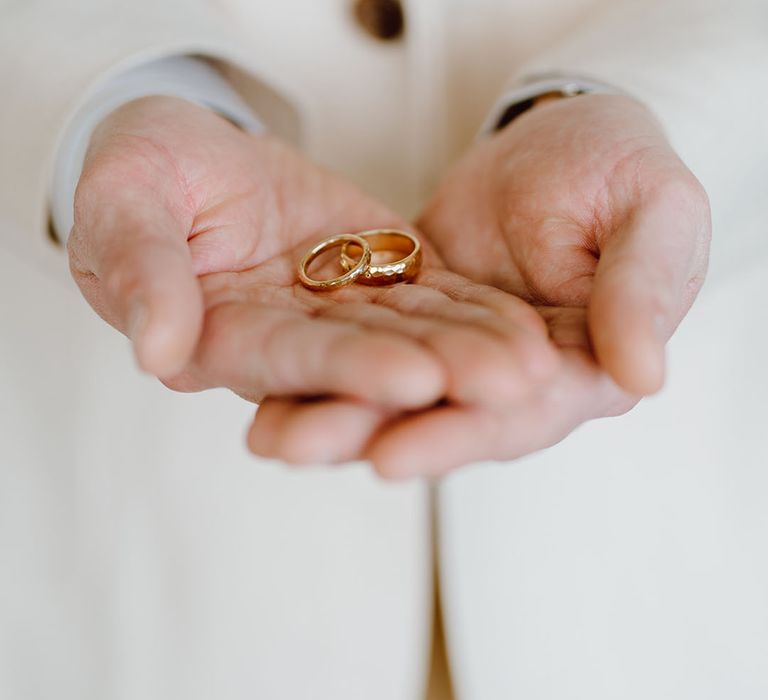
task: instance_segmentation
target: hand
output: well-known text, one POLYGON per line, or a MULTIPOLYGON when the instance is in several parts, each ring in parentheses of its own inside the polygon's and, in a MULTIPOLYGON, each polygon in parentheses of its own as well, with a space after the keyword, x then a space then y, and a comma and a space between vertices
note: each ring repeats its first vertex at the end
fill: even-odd
POLYGON ((556 443, 584 420, 625 412, 643 395, 659 390, 664 378, 664 344, 690 306, 704 279, 710 232, 709 206, 702 188, 672 150, 651 115, 639 104, 625 97, 590 96, 542 104, 493 137, 477 143, 445 180, 418 223, 451 269, 478 281, 519 295, 537 306, 560 350, 562 363, 555 377, 529 400, 494 408, 451 402, 438 408, 396 419, 372 407, 337 402, 299 406, 283 400, 264 405, 251 430, 252 443, 270 426, 272 455, 282 456, 280 446, 299 431, 344 433, 346 427, 361 425, 368 431, 360 455, 371 459, 382 474, 389 476, 437 475, 471 461, 514 458, 556 443))
POLYGON ((479 142, 451 172, 419 222, 451 268, 471 278, 509 291, 544 307, 585 309, 589 336, 598 362, 626 391, 643 396, 661 389, 664 375, 664 344, 690 307, 705 277, 710 235, 709 207, 705 191, 671 148, 655 119, 644 107, 630 98, 600 95, 545 102, 491 138, 479 142), (483 253, 470 257, 463 255, 468 243, 465 231, 473 231, 471 244, 483 253))
POLYGON ((177 99, 149 98, 135 101, 112 114, 94 134, 76 196, 75 226, 69 241, 71 267, 82 292, 100 315, 132 339, 139 364, 177 390, 194 390, 223 385, 246 397, 331 395, 366 401, 390 411, 428 406, 439 399, 503 401, 530 392, 557 362, 543 325, 524 303, 498 290, 487 289, 442 269, 434 251, 426 250, 424 279, 429 283, 378 289, 356 285, 331 293, 310 292, 298 284, 295 265, 306 247, 331 233, 404 225, 400 218, 340 178, 314 165, 274 138, 246 134, 208 110, 177 99))

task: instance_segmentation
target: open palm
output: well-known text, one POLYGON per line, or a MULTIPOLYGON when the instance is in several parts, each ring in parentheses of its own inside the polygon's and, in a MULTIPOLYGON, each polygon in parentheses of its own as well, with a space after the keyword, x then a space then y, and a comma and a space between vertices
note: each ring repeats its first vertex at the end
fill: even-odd
POLYGON ((274 138, 244 133, 208 110, 172 98, 149 98, 131 103, 109 117, 94 135, 76 197, 76 220, 69 244, 72 271, 86 298, 106 320, 132 337, 140 364, 174 388, 186 391, 224 385, 253 400, 271 396, 337 396, 369 402, 386 410, 419 408, 443 398, 501 403, 531 392, 553 370, 557 361, 542 323, 527 305, 511 295, 477 284, 444 269, 434 251, 427 249, 419 284, 376 288, 354 285, 334 292, 314 293, 297 283, 296 264, 304 249, 326 235, 375 227, 404 226, 400 218, 344 180, 316 166, 274 138))
POLYGON ((288 401, 265 406, 250 434, 259 438, 267 425, 272 436, 272 453, 280 455, 285 436, 317 428, 323 415, 333 416, 343 433, 345 421, 366 426, 369 431, 363 453, 384 475, 440 474, 468 462, 489 459, 511 459, 555 443, 587 419, 625 412, 644 394, 655 392, 664 380, 664 344, 690 306, 705 276, 710 228, 708 203, 700 185, 672 150, 654 119, 641 105, 626 97, 591 96, 541 105, 494 136, 477 143, 449 174, 418 222, 449 268, 474 280, 517 295, 532 303, 545 321, 562 358, 558 371, 527 400, 494 407, 456 402, 396 419, 370 407, 290 406, 288 401))

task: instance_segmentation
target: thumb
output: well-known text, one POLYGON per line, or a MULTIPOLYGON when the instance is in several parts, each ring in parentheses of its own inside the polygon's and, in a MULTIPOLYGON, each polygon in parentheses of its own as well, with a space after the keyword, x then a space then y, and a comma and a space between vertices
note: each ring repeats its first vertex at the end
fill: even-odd
POLYGON ((147 191, 130 193, 123 189, 120 194, 107 197, 88 195, 81 197, 78 217, 68 244, 73 275, 87 299, 100 315, 131 339, 139 366, 147 372, 162 378, 179 374, 191 357, 201 332, 203 316, 202 292, 193 268, 187 242, 189 224, 160 204, 161 199, 157 192, 147 191))
POLYGON ((681 192, 669 192, 636 209, 618 230, 611 235, 602 249, 593 284, 588 314, 588 324, 593 348, 598 361, 622 388, 635 395, 650 395, 662 387, 665 374, 665 345, 677 325, 692 303, 704 277, 709 229, 709 210, 706 202, 693 204, 688 190, 681 192))

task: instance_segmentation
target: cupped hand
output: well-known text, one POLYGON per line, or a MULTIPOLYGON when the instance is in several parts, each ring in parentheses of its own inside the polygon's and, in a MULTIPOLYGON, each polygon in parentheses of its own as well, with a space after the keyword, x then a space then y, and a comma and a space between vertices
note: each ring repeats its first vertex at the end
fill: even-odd
POLYGON ((296 464, 332 464, 364 459, 370 461, 378 473, 387 478, 437 477, 473 462, 512 460, 556 444, 582 423, 595 418, 618 415, 630 409, 639 398, 621 390, 594 360, 586 330, 585 309, 540 307, 539 311, 561 356, 557 370, 528 395, 496 405, 450 400, 424 410, 397 413, 366 402, 336 398, 325 398, 307 401, 270 397, 261 404, 248 434, 248 444, 255 454, 296 464))
POLYGON ((384 476, 438 475, 472 461, 512 459, 554 444, 587 419, 619 414, 631 408, 642 395, 656 392, 664 381, 664 345, 692 303, 705 277, 710 233, 709 205, 701 186, 671 148, 654 118, 639 104, 626 97, 587 96, 539 105, 496 135, 478 142, 447 176, 418 223, 452 271, 520 296, 537 308, 561 354, 559 370, 528 399, 494 407, 451 401, 432 409, 400 417, 358 402, 328 400, 309 404, 280 400, 265 402, 248 435, 253 450, 291 460, 290 446, 299 434, 324 446, 329 434, 349 436, 324 449, 337 459, 368 458, 384 476))
POLYGON ((346 181, 313 164, 275 138, 244 133, 211 111, 177 99, 155 97, 134 101, 112 114, 94 134, 76 195, 75 225, 68 243, 72 272, 88 301, 102 317, 131 338, 139 364, 173 388, 188 391, 223 385, 257 402, 264 396, 331 396, 367 402, 389 412, 423 407, 445 397, 458 401, 502 403, 533 391, 553 370, 558 360, 548 341, 545 326, 526 304, 506 293, 470 281, 443 269, 436 253, 427 247, 423 273, 417 284, 374 288, 356 284, 334 292, 311 292, 297 283, 296 264, 305 248, 327 235, 378 227, 403 227, 399 217, 346 181))
POLYGON ((624 390, 640 395, 652 394, 664 384, 664 345, 694 300, 705 276, 710 238, 710 210, 705 192, 671 147, 654 117, 638 102, 623 96, 593 95, 542 103, 493 136, 478 142, 451 172, 421 217, 420 224, 450 268, 471 278, 517 294, 538 306, 586 310, 587 330, 598 362, 624 390), (465 255, 468 244, 477 249, 476 255, 465 255))

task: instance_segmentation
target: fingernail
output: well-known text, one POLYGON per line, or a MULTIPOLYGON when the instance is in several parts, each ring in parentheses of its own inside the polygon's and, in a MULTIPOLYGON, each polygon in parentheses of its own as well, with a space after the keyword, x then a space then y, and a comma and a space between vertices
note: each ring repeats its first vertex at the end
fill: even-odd
POLYGON ((140 299, 136 299, 130 304, 127 322, 127 333, 129 338, 133 341, 140 335, 146 325, 147 315, 147 308, 145 303, 140 299))

